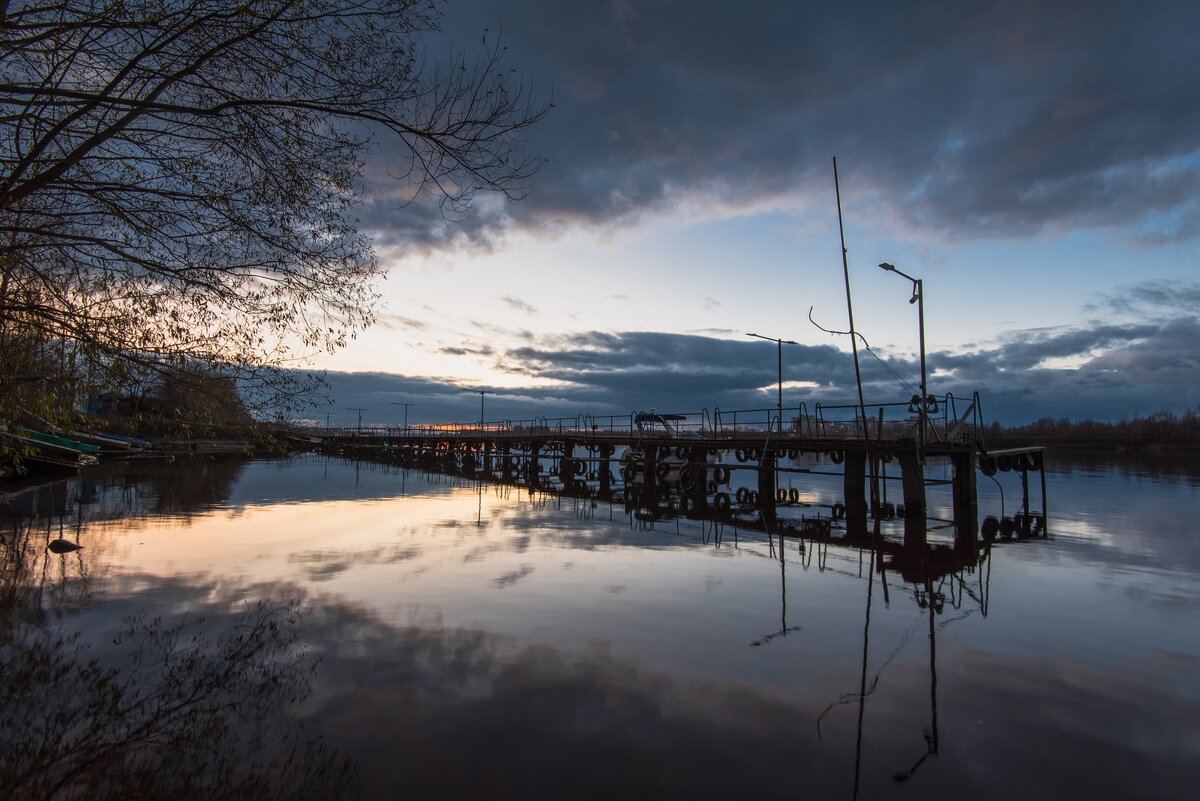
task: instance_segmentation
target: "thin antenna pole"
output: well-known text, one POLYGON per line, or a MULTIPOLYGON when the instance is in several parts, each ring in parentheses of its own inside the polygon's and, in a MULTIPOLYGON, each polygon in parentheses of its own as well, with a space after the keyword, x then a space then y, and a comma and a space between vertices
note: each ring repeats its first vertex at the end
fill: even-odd
POLYGON ((866 445, 871 483, 871 503, 873 513, 877 513, 878 503, 878 490, 875 471, 874 458, 871 452, 867 422, 859 356, 853 314, 851 290, 848 267, 847 249, 845 243, 844 230, 836 156, 833 156, 833 164, 841 249, 850 335, 851 339, 856 378, 860 417, 863 429, 863 438, 866 445))

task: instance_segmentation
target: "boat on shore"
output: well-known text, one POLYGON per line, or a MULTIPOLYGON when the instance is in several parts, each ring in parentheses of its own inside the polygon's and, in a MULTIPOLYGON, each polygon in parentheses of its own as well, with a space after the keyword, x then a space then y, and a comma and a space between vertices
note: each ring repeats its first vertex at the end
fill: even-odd
POLYGON ((5 456, 4 461, 18 464, 23 472, 29 472, 31 466, 82 468, 97 464, 99 447, 17 426, 14 430, 0 432, 0 451, 5 456))

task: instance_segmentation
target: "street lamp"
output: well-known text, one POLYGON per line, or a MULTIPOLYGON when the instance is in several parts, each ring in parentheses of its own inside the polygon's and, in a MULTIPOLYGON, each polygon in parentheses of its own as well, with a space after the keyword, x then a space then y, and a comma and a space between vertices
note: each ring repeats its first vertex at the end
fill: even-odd
POLYGON ((362 430, 362 412, 366 410, 366 408, 350 407, 345 407, 349 410, 358 412, 357 432, 356 436, 361 438, 362 430))
POLYGON ((763 336, 755 333, 747 333, 747 336, 777 343, 778 353, 778 419, 780 434, 783 430, 782 415, 782 344, 798 345, 798 342, 763 336))
POLYGON ((462 390, 465 392, 475 393, 480 394, 481 398, 480 427, 481 433, 484 427, 484 422, 485 418, 484 413, 484 399, 486 394, 495 394, 494 391, 488 390, 462 390))
POLYGON ((921 459, 924 460, 926 441, 927 397, 928 399, 927 382, 926 355, 923 307, 923 280, 908 275, 891 264, 886 262, 878 265, 883 270, 895 273, 911 281, 913 286, 913 294, 908 303, 916 303, 918 307, 920 366, 921 371, 919 408, 920 426, 920 439, 921 459))
POLYGON ((389 405, 399 405, 404 407, 404 429, 407 433, 408 425, 408 408, 415 404, 410 403, 394 402, 389 402, 389 405))

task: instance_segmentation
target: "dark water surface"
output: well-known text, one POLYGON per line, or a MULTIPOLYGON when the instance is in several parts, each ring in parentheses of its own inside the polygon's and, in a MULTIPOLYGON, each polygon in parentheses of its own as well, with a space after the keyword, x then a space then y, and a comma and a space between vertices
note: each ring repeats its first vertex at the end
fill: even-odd
MULTIPOLYGON (((12 493, 0 511, 4 530, 0 657, 0 779, 18 798, 56 792, 178 794, 180 785, 209 789, 186 797, 266 797, 265 787, 313 799, 355 790, 367 798, 879 798, 948 793, 967 798, 1197 798, 1200 765, 1200 471, 1186 459, 1169 465, 1097 458, 1048 464, 1049 539, 999 542, 969 565, 934 582, 934 598, 893 571, 876 572, 870 551, 786 540, 782 548, 763 534, 701 521, 633 521, 622 507, 436 475, 307 456, 281 461, 114 465, 72 480, 12 493), (80 543, 83 550, 59 555, 45 548, 56 537, 80 543)), ((980 476, 980 515, 1001 514, 1000 488, 980 476)), ((811 488, 814 502, 830 502, 837 487, 829 482, 811 488)), ((1020 498, 1011 483, 1002 486, 1008 515, 1020 498)))

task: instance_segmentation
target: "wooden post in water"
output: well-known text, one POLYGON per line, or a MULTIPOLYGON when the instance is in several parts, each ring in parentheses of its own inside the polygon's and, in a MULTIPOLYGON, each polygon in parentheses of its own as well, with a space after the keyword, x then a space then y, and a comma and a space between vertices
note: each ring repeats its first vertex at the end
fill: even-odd
POLYGON ((512 483, 511 446, 506 440, 501 448, 500 463, 501 480, 505 483, 512 483))
POLYGON ((1040 478, 1042 511, 1042 529, 1041 536, 1045 537, 1049 536, 1049 530, 1046 488, 1046 473, 1047 467, 1045 463, 1045 456, 1044 451, 1039 454, 1039 466, 1038 470, 1040 478))
POLYGON ((905 510, 904 527, 904 541, 906 547, 924 546, 926 541, 927 523, 926 492, 921 454, 919 450, 901 452, 898 459, 901 472, 905 510))
POLYGON ((972 450, 957 451, 951 455, 952 465, 953 511, 955 527, 955 543, 957 548, 975 547, 978 533, 978 518, 976 493, 975 454, 972 450))
POLYGON ((846 513, 846 528, 848 536, 865 536, 867 532, 867 517, 868 505, 866 499, 866 484, 865 473, 867 462, 867 450, 858 448, 845 450, 844 469, 844 502, 846 513))
POLYGON ((1023 465, 1020 470, 1021 474, 1022 492, 1022 511, 1023 529, 1020 533, 1024 536, 1029 536, 1030 532, 1030 523, 1029 519, 1030 511, 1030 504, 1029 479, 1028 468, 1023 465))
POLYGON ((599 482, 599 498, 606 500, 611 499, 611 465, 610 458, 614 450, 612 446, 608 444, 601 444, 599 452, 599 459, 597 471, 599 482))
POLYGON ((574 447, 573 443, 567 442, 563 442, 562 451, 558 464, 558 476, 562 484, 564 492, 571 490, 574 479, 574 458, 573 460, 574 447))
POLYGON ((641 503, 645 508, 657 508, 657 463, 658 445, 648 444, 643 447, 642 484, 641 503))
POLYGON ((695 446, 690 449, 689 465, 694 477, 694 482, 691 488, 683 488, 684 492, 688 493, 692 499, 692 507, 696 513, 703 513, 707 505, 708 459, 709 452, 706 447, 695 446))
POLYGON ((542 445, 540 441, 534 440, 530 442, 528 459, 526 465, 526 485, 531 491, 538 487, 539 481, 539 469, 540 453, 542 445))
POLYGON ((769 519, 773 521, 775 517, 775 507, 776 501, 775 494, 777 455, 775 451, 768 449, 763 451, 757 472, 757 483, 758 505, 765 520, 769 519))

